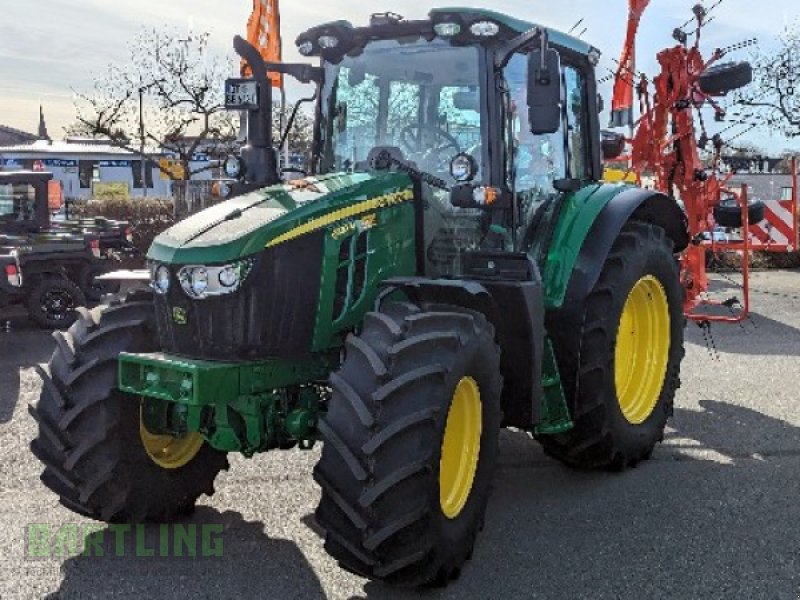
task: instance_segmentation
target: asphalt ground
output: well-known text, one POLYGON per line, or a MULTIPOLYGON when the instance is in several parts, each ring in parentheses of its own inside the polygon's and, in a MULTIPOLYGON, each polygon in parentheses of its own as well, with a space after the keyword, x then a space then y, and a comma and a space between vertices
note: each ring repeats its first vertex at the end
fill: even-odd
POLYGON ((754 274, 753 319, 745 326, 715 326, 712 332, 716 352, 708 349, 700 330, 692 324, 687 330, 687 351, 676 409, 665 442, 656 449, 652 460, 622 474, 572 471, 545 457, 536 442, 519 432, 503 432, 500 465, 484 531, 460 579, 444 590, 400 592, 345 573, 325 553, 312 515, 320 494, 310 475, 319 450, 269 453, 249 460, 233 456, 231 470, 219 477, 214 498, 202 498, 197 512, 182 524, 209 533, 208 550, 195 557, 177 557, 166 540, 167 558, 158 557, 162 533, 156 525, 127 535, 100 525, 102 557, 81 555, 83 539, 92 522, 63 509, 38 480, 40 466, 27 449, 35 428, 26 406, 39 395, 40 381, 34 367, 46 362, 53 346, 50 336, 17 319, 0 340, 0 598, 364 598, 639 598, 800 598, 800 271, 754 274))

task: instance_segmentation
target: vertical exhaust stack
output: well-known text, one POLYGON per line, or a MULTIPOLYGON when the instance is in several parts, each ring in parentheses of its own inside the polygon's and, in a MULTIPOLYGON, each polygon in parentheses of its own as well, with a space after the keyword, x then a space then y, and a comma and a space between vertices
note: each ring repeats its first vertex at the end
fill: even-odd
POLYGON ((256 48, 240 36, 234 38, 234 48, 238 55, 250 65, 258 91, 257 107, 247 109, 247 145, 241 150, 241 157, 244 164, 244 174, 247 185, 264 186, 278 183, 280 179, 277 168, 277 158, 272 139, 272 85, 268 76, 266 63, 256 48))

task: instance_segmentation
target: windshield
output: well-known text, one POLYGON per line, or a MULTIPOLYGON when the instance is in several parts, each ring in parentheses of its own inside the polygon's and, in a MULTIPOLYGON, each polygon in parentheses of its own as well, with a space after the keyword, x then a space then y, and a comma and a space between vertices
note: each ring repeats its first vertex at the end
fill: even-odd
POLYGON ((25 221, 34 219, 35 203, 35 189, 32 185, 24 184, 0 184, 0 221, 4 222, 15 221, 25 221))
POLYGON ((326 65, 326 82, 323 92, 321 130, 322 152, 320 166, 322 172, 362 170, 371 149, 378 146, 399 148, 406 159, 415 163, 420 170, 437 175, 449 183, 454 183, 448 171, 453 157, 462 152, 471 153, 482 168, 481 122, 478 47, 454 47, 444 40, 426 41, 416 37, 371 42, 359 56, 344 58, 339 65, 326 65))

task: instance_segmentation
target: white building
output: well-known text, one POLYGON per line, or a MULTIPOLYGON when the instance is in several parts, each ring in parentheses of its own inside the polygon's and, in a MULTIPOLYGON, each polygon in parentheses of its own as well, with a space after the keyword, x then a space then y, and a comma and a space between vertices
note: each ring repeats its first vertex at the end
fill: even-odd
MULTIPOLYGON (((53 173, 55 179, 62 183, 64 197, 68 199, 86 199, 105 194, 123 195, 130 197, 168 197, 172 195, 172 182, 155 164, 146 164, 143 179, 141 161, 137 155, 100 140, 69 138, 64 141, 52 141, 40 139, 30 144, 0 147, 0 170, 8 171, 25 169, 42 170, 53 173)), ((213 174, 212 169, 205 169, 192 177, 192 187, 209 187, 213 174)), ((190 171, 198 171, 208 164, 208 157, 198 156, 196 161, 190 163, 190 171)), ((156 160, 169 160, 162 154, 148 152, 156 160)))

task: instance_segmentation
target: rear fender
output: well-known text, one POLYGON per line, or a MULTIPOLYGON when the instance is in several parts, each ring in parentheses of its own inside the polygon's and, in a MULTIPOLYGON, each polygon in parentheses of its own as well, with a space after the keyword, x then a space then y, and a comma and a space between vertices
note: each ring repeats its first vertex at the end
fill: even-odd
POLYGON ((629 186, 599 184, 586 187, 562 201, 545 260, 543 271, 545 305, 548 310, 560 309, 571 302, 582 301, 598 280, 600 272, 611 247, 625 224, 632 219, 650 222, 662 227, 673 241, 676 254, 686 248, 689 241, 686 216, 674 200, 660 193, 629 186))
POLYGON ((664 229, 668 238, 672 240, 675 254, 683 251, 689 244, 688 226, 685 214, 674 200, 662 194, 638 188, 630 188, 612 198, 600 213, 589 230, 575 262, 562 305, 576 304, 581 305, 598 281, 600 274, 613 245, 626 223, 632 220, 654 224, 664 229))

